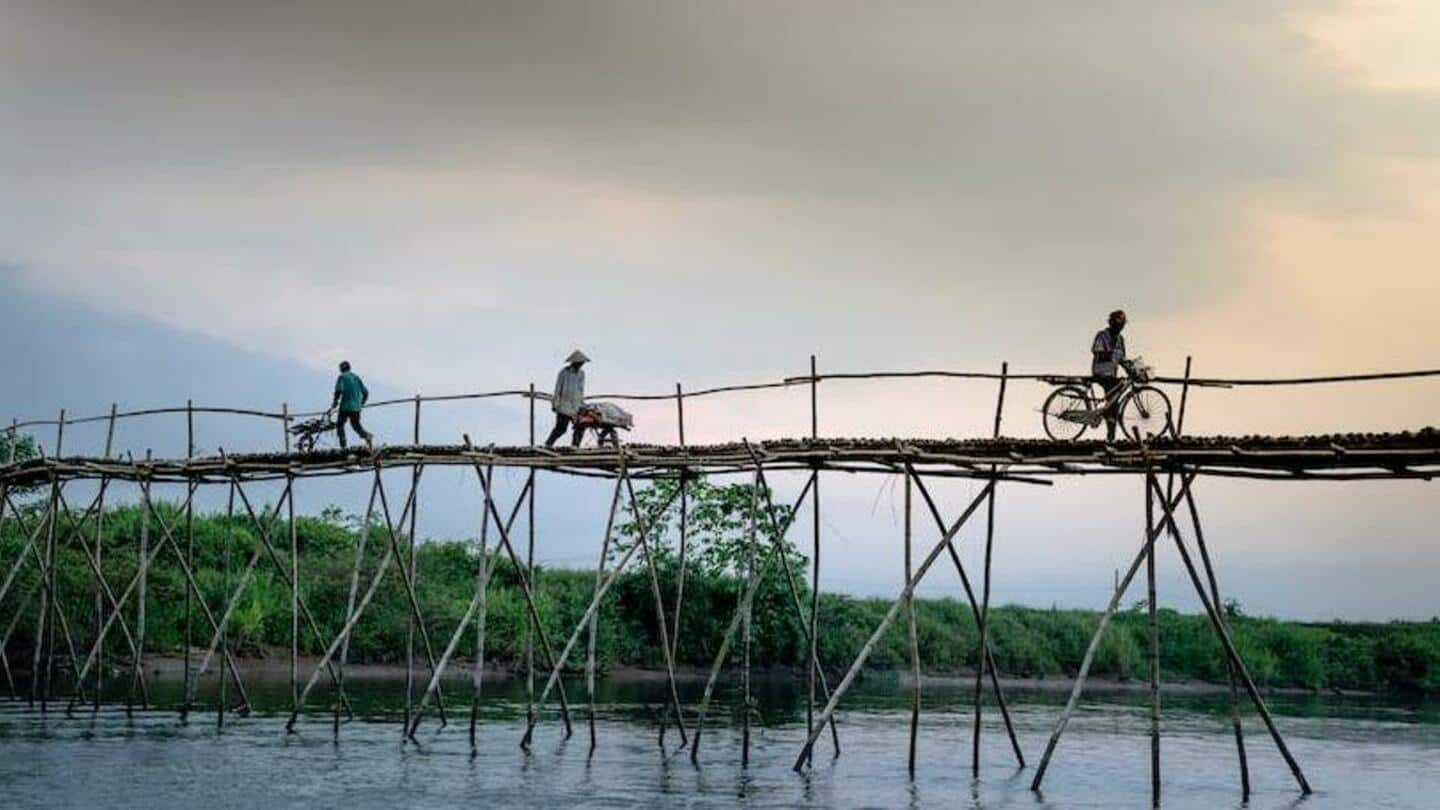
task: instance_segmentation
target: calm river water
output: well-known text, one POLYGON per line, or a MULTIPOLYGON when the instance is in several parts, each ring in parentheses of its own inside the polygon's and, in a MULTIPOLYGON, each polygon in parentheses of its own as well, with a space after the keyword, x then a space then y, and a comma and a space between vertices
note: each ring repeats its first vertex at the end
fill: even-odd
MULTIPOLYGON (((1027 789, 1064 695, 1013 691, 1013 714, 1030 768, 1017 769, 997 717, 987 714, 982 779, 970 779, 970 701, 963 689, 926 685, 916 779, 907 778, 908 693, 894 681, 877 677, 853 691, 841 718, 842 757, 833 760, 827 736, 818 747, 814 771, 800 776, 789 769, 804 737, 803 695, 790 680, 765 682, 760 694, 750 768, 740 767, 739 726, 733 703, 722 702, 707 727, 700 767, 693 767, 685 751, 662 755, 656 744, 656 722, 664 693, 659 682, 609 683, 599 698, 598 746, 591 757, 578 713, 576 735, 563 741, 560 722, 548 712, 529 754, 516 745, 524 728, 524 688, 514 682, 487 684, 477 751, 472 754, 461 707, 450 729, 427 722, 417 744, 401 745, 396 682, 351 680, 358 719, 343 725, 336 740, 327 713, 308 715, 294 736, 283 732, 287 682, 250 682, 259 710, 249 718, 232 718, 217 732, 213 710, 180 723, 174 711, 147 711, 128 718, 122 707, 43 714, 21 702, 0 700, 0 807, 239 808, 337 807, 352 810, 406 807, 771 807, 1148 808, 1148 710, 1141 695, 1091 697, 1072 721, 1049 771, 1043 796, 1027 789)), ((1440 706, 1278 696, 1273 703, 1281 728, 1317 793, 1303 800, 1255 715, 1246 714, 1254 793, 1249 808, 1440 808, 1440 706)), ((1240 808, 1236 762, 1224 699, 1167 694, 1162 724, 1165 808, 1240 808)), ((173 703, 176 688, 158 685, 158 700, 173 703)), ((686 684, 686 702, 698 696, 699 684, 686 684)), ((451 701, 467 704, 459 682, 451 701)), ((584 691, 574 682, 569 693, 579 702, 584 691)))

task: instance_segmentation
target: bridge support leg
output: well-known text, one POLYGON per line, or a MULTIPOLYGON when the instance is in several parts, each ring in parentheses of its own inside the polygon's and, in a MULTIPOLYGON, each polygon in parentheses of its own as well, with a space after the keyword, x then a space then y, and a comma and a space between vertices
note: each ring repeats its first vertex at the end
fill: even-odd
MULTIPOLYGON (((613 533, 614 519, 619 505, 623 482, 617 475, 596 571, 596 579, 592 599, 593 605, 589 612, 586 667, 585 671, 588 705, 587 719, 589 735, 589 751, 592 756, 596 746, 596 700, 595 691, 597 662, 596 660, 599 604, 604 595, 605 571, 613 533)), ((677 634, 678 638, 679 595, 683 590, 685 497, 683 472, 681 485, 682 512, 681 579, 677 591, 677 634)))
MULTIPOLYGON (((1242 791, 1242 801, 1248 801, 1251 792, 1248 762, 1241 720, 1238 677, 1234 665, 1227 656, 1226 665, 1231 701, 1232 728, 1236 744, 1242 791)), ((1204 536, 1198 513, 1192 493, 1187 493, 1186 500, 1197 545, 1208 581, 1212 604, 1217 608, 1218 616, 1222 624, 1227 624, 1215 572, 1204 536)))
MULTIPOLYGON (((913 592, 905 596, 905 605, 908 622, 908 643, 913 680, 907 768, 910 779, 914 779, 916 767, 919 719, 921 699, 921 680, 922 676, 913 592)), ((912 497, 913 483, 907 474, 904 479, 904 576, 907 583, 913 575, 912 556, 912 520, 913 506, 912 497)))
MULTIPOLYGON (((668 622, 659 583, 658 571, 650 542, 650 533, 653 528, 649 521, 643 519, 635 494, 633 484, 628 475, 622 472, 632 511, 636 515, 637 529, 637 540, 649 571, 652 594, 655 603, 671 699, 676 722, 682 741, 682 747, 690 742, 685 723, 674 672, 674 663, 671 652, 668 622)), ((662 723, 667 722, 662 714, 662 723)))
POLYGON ((793 766, 798 773, 810 759, 814 744, 822 732, 824 724, 830 720, 840 700, 852 685, 880 639, 894 622, 907 597, 912 595, 914 590, 923 579, 944 549, 951 547, 954 537, 988 495, 996 483, 991 479, 951 527, 944 532, 941 539, 928 554, 914 575, 910 578, 877 627, 855 658, 846 674, 832 694, 819 718, 820 728, 811 730, 805 745, 793 766))
MULTIPOLYGON (((1153 807, 1159 807, 1161 795, 1160 750, 1160 654, 1156 576, 1155 543, 1150 543, 1146 554, 1147 606, 1150 653, 1150 764, 1153 807)), ((1146 476, 1145 524, 1147 528, 1154 523, 1154 496, 1150 488, 1154 481, 1153 474, 1147 471, 1146 476)))
MULTIPOLYGON (((1021 767, 1025 767, 1025 761, 998 678, 998 668, 994 665, 993 652, 987 638, 986 646, 979 653, 987 663, 991 683, 1017 763, 1021 767)), ((970 579, 953 545, 945 546, 959 577, 977 627, 982 624, 982 615, 970 579)), ((922 496, 938 528, 943 532, 945 525, 936 505, 921 477, 908 463, 906 469, 922 496)), ((993 496, 996 479, 991 479, 986 500, 988 504, 993 496)))
MULTIPOLYGON (((1147 559, 1151 547, 1165 526, 1162 522, 1149 526, 1142 541, 1142 546, 1123 577, 1115 589, 1111 599, 1101 616, 1084 655, 1067 702, 1050 737, 1031 784, 1031 791, 1039 791, 1049 764, 1061 737, 1077 705, 1092 664, 1109 624, 1140 567, 1147 559)), ((1180 491, 1169 505, 1173 505, 1188 492, 1195 475, 1191 473, 1182 477, 1180 491)))
MULTIPOLYGON (((483 554, 477 572, 475 592, 471 601, 446 646, 437 665, 433 669, 431 677, 417 705, 408 735, 412 740, 431 698, 438 694, 442 677, 470 622, 474 618, 485 601, 490 571, 486 568, 483 554)), ((528 502, 528 486, 519 496, 506 526, 507 532, 512 526, 522 504, 528 502)))
MULTIPOLYGON (((489 510, 482 506, 481 514, 482 520, 479 541, 479 556, 477 566, 477 590, 479 597, 478 613, 475 620, 476 632, 472 674, 472 692, 469 728, 469 738, 472 754, 477 748, 477 730, 484 675, 485 657, 485 633, 488 614, 488 586, 494 567, 489 550, 489 510)), ((482 469, 477 466, 477 473, 484 481, 487 489, 493 480, 493 465, 482 469)))
MULTIPOLYGON (((1260 715, 1276 746, 1292 773, 1302 793, 1308 796, 1312 791, 1299 765, 1290 752, 1273 720, 1265 703, 1235 647, 1226 625, 1220 616, 1220 608, 1212 602, 1203 585, 1173 516, 1174 504, 1166 503, 1164 520, 1170 527, 1185 568, 1230 662, 1248 693, 1256 710, 1260 715)), ((1152 489, 1158 491, 1158 485, 1152 478, 1149 483, 1152 489)))
MULTIPOLYGON (((982 723, 983 686, 985 676, 991 657, 988 628, 995 517, 995 505, 996 489, 992 488, 987 504, 986 539, 984 553, 982 594, 978 622, 977 666, 974 696, 974 720, 972 732, 972 776, 978 779, 980 764, 980 750, 982 723)), ((999 439, 1008 375, 1008 363, 1002 363, 992 438, 999 439)), ((1024 762, 1005 707, 1005 723, 1018 759, 1023 768, 1024 762)), ((997 681, 994 686, 997 697, 1003 706, 1003 698, 997 681)), ((993 476, 998 470, 998 466, 993 464, 989 468, 993 476)))
MULTIPOLYGON (((529 613, 538 631, 537 635, 541 643, 541 649, 545 653, 547 665, 553 667, 556 660, 543 624, 539 620, 538 607, 535 601, 529 578, 512 544, 506 524, 501 519, 494 501, 490 483, 482 475, 481 482, 485 500, 485 506, 496 526, 500 544, 504 549, 516 571, 516 575, 529 613)), ((557 685, 566 739, 574 733, 569 712, 568 698, 562 682, 557 685)), ((529 737, 522 738, 521 747, 528 747, 529 737)))

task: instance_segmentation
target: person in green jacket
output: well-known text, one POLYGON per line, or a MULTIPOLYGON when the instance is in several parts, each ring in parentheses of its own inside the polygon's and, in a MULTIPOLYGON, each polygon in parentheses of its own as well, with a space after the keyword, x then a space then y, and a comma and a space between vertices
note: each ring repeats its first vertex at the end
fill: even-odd
POLYGON ((367 447, 373 449, 372 434, 364 429, 360 421, 360 414, 368 399, 369 392, 360 377, 351 371, 351 367, 349 361, 342 361, 339 365, 340 374, 335 385, 332 409, 338 408, 337 429, 339 444, 342 449, 348 447, 345 426, 347 421, 352 425, 355 431, 364 441, 367 447))

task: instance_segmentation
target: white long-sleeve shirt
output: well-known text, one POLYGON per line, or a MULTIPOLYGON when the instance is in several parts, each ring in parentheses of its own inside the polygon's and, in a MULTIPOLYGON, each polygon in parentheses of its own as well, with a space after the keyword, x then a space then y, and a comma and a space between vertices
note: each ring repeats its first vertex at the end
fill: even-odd
POLYGON ((584 401, 584 385, 585 377, 582 369, 575 369, 567 365, 561 369, 558 374, 552 399, 552 411, 574 419, 584 401))

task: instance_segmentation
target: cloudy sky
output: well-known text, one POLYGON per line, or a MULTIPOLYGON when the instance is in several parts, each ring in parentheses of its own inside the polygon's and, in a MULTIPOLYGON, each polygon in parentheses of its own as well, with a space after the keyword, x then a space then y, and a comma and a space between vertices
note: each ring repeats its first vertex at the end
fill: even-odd
MULTIPOLYGON (((946 368, 1083 370, 1089 338, 1116 305, 1132 312, 1131 347, 1171 373, 1193 354, 1199 375, 1273 375, 1440 366, 1440 269, 1440 10, 1423 0, 1350 2, 847 3, 813 2, 94 2, 0 0, 0 283, 11 325, 0 406, 21 417, 181 398, 269 407, 298 397, 311 376, 322 405, 334 362, 344 357, 386 391, 439 393, 548 384, 560 359, 577 345, 592 355, 591 389, 659 391, 802 374, 812 352, 823 370, 946 368), (113 350, 142 334, 147 351, 113 350)), ((1200 493, 1235 596, 1259 612, 1321 618, 1437 615, 1434 493, 1420 484, 1232 486, 1207 482, 1200 493), (1380 587, 1355 589, 1357 571, 1380 587)), ((1138 484, 1090 481, 1004 495, 998 583, 1002 600, 1098 606, 1112 571, 1133 553, 1141 518, 1138 484)), ((1400 428, 1434 423, 1440 382, 1278 392, 1209 392, 1195 399, 1189 427, 1205 433, 1400 428)), ((993 388, 973 384, 835 385, 822 390, 822 434, 975 434, 987 423, 993 388)), ((827 488, 830 587, 881 594, 897 586, 893 481, 844 479, 827 488)), ((809 428, 801 391, 711 402, 686 411, 692 441, 791 435, 809 428)), ((606 494, 556 481, 541 557, 581 565, 606 494)), ((518 405, 437 417, 437 426, 504 441, 524 438, 518 405)), ((1012 392, 1006 431, 1033 434, 1043 389, 1012 392)), ((642 408, 638 440, 671 439, 668 410, 642 408)), ((432 517, 437 535, 466 532, 458 508, 432 517)), ((1185 607, 1181 580, 1164 590, 1185 607)))

